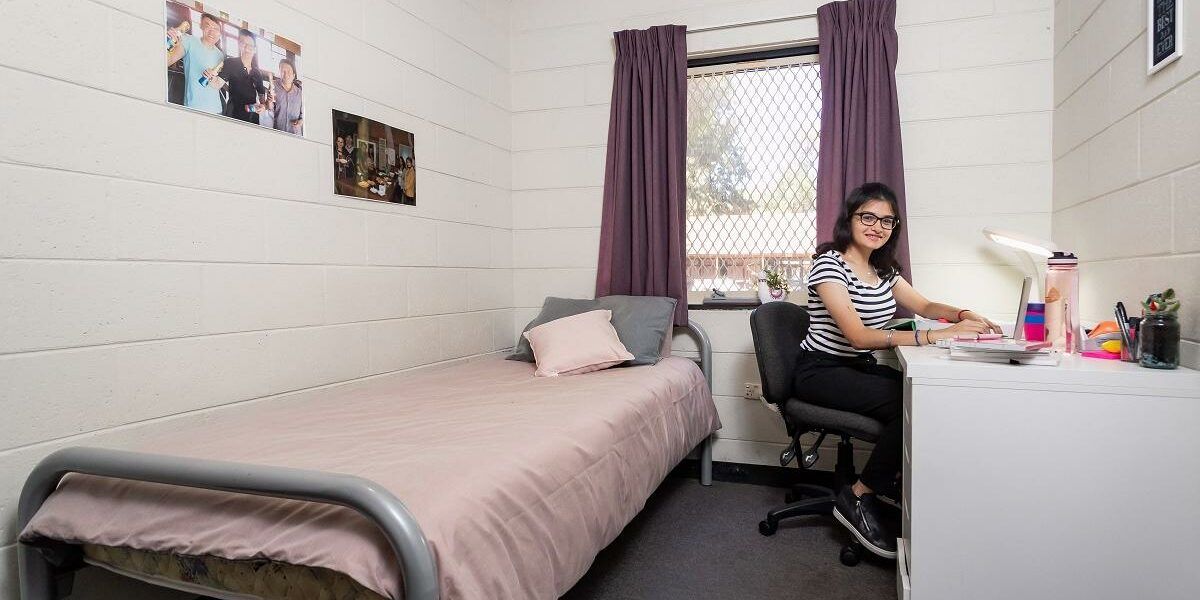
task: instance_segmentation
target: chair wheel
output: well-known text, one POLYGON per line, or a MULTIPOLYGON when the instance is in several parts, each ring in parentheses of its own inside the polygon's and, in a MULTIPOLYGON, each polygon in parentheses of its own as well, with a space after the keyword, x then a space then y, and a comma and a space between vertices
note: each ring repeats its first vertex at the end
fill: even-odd
POLYGON ((764 520, 759 523, 759 533, 764 536, 770 536, 776 533, 778 526, 777 521, 769 520, 764 520))
POLYGON ((843 565, 850 567, 856 566, 860 561, 860 551, 853 545, 847 545, 841 549, 840 556, 840 560, 843 565))

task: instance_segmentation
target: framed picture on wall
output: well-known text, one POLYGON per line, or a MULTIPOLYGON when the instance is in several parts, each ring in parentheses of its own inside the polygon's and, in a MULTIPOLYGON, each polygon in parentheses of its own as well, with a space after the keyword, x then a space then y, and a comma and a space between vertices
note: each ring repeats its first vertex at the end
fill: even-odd
POLYGON ((1181 12, 1183 0, 1147 0, 1148 33, 1147 40, 1148 74, 1154 74, 1179 58, 1183 52, 1183 44, 1181 12))
POLYGON ((333 109, 334 189, 335 194, 377 201, 416 206, 416 193, 415 137, 412 133, 367 118, 333 109))
POLYGON ((303 137, 303 85, 299 77, 301 66, 301 46, 294 40, 219 10, 210 3, 187 0, 165 0, 166 99, 170 103, 303 137))

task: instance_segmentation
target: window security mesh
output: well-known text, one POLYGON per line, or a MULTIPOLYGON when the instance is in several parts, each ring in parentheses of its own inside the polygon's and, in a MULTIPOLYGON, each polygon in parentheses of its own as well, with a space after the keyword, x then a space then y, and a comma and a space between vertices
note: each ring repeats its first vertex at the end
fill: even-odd
POLYGON ((807 274, 815 244, 815 205, 821 98, 819 68, 815 55, 760 62, 693 68, 688 75, 687 218, 688 290, 705 291, 715 288, 730 292, 755 291, 759 274, 766 268, 780 270, 796 290, 807 274))

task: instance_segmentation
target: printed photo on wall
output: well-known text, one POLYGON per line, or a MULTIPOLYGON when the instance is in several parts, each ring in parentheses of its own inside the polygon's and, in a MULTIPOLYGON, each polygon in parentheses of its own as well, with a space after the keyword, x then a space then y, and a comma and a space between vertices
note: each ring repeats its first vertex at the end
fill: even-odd
POLYGON ((379 201, 416 206, 416 192, 415 138, 412 133, 352 114, 333 110, 334 190, 336 194, 379 201))
POLYGON ((167 80, 167 102, 302 136, 304 128, 303 86, 299 76, 301 47, 295 41, 219 11, 207 2, 167 0, 165 4, 165 48, 167 80))

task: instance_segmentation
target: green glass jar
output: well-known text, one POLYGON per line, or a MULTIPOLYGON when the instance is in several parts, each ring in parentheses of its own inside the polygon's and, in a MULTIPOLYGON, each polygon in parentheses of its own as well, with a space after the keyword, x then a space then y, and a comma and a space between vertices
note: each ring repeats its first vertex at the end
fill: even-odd
POLYGON ((1138 329, 1139 362, 1142 367, 1161 369, 1176 369, 1179 363, 1181 331, 1176 312, 1157 312, 1145 314, 1138 329))

